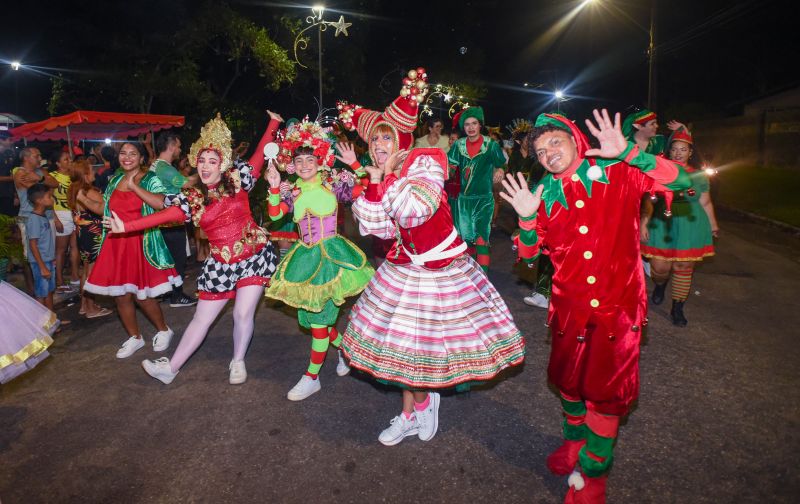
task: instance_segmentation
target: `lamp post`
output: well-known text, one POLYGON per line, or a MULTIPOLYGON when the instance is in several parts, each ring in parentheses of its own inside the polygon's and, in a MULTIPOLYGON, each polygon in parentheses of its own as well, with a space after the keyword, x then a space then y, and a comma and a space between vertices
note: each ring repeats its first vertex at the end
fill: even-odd
MULTIPOLYGON (((657 94, 656 90, 657 86, 656 52, 657 0, 650 0, 650 8, 651 12, 650 17, 649 29, 633 21, 636 26, 648 33, 648 45, 647 49, 648 69, 648 84, 647 109, 653 109, 657 101, 657 94)), ((600 5, 612 3, 610 1, 592 0, 584 0, 580 5, 581 8, 591 3, 600 5)), ((623 14, 629 19, 632 20, 627 14, 623 14)))
POLYGON ((648 90, 647 107, 652 110, 656 101, 656 72, 655 61, 656 57, 655 40, 656 15, 657 11, 657 0, 651 0, 651 14, 649 30, 648 61, 648 90))
POLYGON ((345 22, 344 16, 340 15, 339 21, 333 22, 323 20, 323 14, 325 9, 324 5, 316 5, 312 7, 312 15, 306 17, 306 21, 309 25, 298 33, 294 41, 294 57, 298 65, 304 68, 309 68, 301 62, 298 57, 298 48, 302 51, 308 47, 308 39, 302 35, 307 31, 316 27, 318 30, 318 59, 319 107, 321 111, 323 109, 322 68, 322 32, 327 30, 329 26, 335 27, 335 38, 342 34, 346 37, 349 35, 347 31, 352 24, 345 22))

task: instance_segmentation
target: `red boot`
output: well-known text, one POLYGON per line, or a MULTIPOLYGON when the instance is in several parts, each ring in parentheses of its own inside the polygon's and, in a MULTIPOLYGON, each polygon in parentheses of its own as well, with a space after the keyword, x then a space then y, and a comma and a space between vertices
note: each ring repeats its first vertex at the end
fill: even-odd
POLYGON ((579 451, 585 445, 586 440, 571 441, 566 439, 562 445, 547 457, 546 463, 548 468, 553 474, 562 476, 570 474, 575 468, 578 461, 579 451))
POLYGON ((577 470, 568 478, 569 489, 565 499, 564 504, 606 504, 606 491, 607 475, 593 478, 587 476, 577 470))

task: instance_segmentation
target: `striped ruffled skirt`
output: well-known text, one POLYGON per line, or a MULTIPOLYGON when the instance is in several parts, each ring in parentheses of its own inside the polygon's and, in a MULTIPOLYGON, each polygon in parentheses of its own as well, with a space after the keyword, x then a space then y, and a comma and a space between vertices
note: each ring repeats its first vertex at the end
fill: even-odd
POLYGON ((352 366, 384 381, 410 388, 449 388, 458 385, 489 380, 503 369, 522 363, 525 351, 524 341, 505 303, 476 262, 468 256, 461 256, 443 269, 429 269, 412 264, 397 265, 385 260, 351 311, 349 322, 343 341, 343 348, 352 366))

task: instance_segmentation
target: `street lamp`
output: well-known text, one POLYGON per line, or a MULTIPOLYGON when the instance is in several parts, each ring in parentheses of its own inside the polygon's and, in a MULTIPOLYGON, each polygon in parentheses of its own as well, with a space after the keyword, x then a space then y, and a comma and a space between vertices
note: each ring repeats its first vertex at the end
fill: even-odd
POLYGON ((353 24, 345 22, 344 16, 340 15, 339 21, 333 22, 323 20, 323 15, 325 8, 323 4, 317 4, 312 7, 312 15, 306 17, 306 21, 309 25, 298 33, 294 42, 294 52, 295 60, 300 67, 309 68, 299 60, 297 53, 298 49, 305 50, 308 46, 308 40, 302 35, 307 31, 315 27, 318 27, 318 64, 319 68, 318 72, 319 90, 319 109, 323 110, 322 97, 322 32, 327 30, 329 26, 335 27, 335 38, 341 33, 346 37, 349 35, 347 30, 353 24))
POLYGON ((10 64, 12 70, 17 71, 20 69, 21 65, 22 64, 18 61, 12 61, 10 64))

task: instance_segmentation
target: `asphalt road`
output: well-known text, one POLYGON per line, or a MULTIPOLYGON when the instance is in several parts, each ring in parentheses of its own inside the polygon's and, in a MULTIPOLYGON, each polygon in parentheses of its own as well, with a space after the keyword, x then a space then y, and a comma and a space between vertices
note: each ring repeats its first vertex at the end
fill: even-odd
MULTIPOLYGON (((230 308, 220 317, 203 345, 169 387, 148 377, 139 366, 142 359, 158 357, 149 346, 125 361, 113 356, 125 335, 114 317, 79 322, 75 305, 59 312, 77 322, 56 338, 51 357, 34 370, 0 389, 0 497, 2 503, 253 502, 317 503, 436 502, 561 503, 567 482, 548 473, 544 457, 560 444, 560 402, 545 380, 548 345, 544 311, 524 305, 521 298, 531 290, 514 269, 508 234, 499 229, 493 240, 493 266, 490 276, 528 338, 526 364, 483 389, 442 399, 439 434, 427 444, 410 437, 396 447, 382 447, 376 437, 400 408, 400 393, 358 376, 336 377, 333 351, 321 373, 322 392, 297 404, 284 397, 306 368, 311 337, 298 328, 292 310, 265 302, 257 313, 255 334, 246 360, 249 377, 245 385, 231 387, 226 380, 232 349, 230 308)), ((800 290, 800 262, 793 249, 762 238, 747 224, 724 219, 716 257, 700 267, 686 309, 688 328, 673 328, 668 319, 669 303, 652 308, 641 357, 641 394, 637 406, 621 428, 607 495, 611 503, 735 503, 797 502, 800 492, 797 464, 800 312, 796 298, 800 290)), ((192 317, 193 309, 172 309, 163 304, 168 323, 179 333, 192 317)), ((512 219, 505 213, 502 224, 509 228, 512 219)), ((142 319, 146 335, 155 331, 142 319)))

